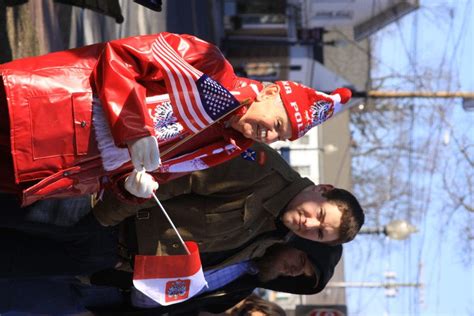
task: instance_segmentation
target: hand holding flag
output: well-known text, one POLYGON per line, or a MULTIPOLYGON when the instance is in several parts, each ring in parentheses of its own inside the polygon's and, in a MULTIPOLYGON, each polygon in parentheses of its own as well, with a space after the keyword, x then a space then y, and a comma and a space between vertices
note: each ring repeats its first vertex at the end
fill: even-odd
POLYGON ((158 189, 159 185, 150 174, 146 173, 143 168, 140 172, 134 169, 130 175, 126 179, 124 185, 125 189, 133 195, 142 198, 150 198, 154 192, 158 189))

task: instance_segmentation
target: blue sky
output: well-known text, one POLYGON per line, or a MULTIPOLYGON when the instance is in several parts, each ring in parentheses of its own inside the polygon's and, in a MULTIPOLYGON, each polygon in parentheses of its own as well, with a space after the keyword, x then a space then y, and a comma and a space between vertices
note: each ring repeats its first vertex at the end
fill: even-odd
MULTIPOLYGON (((463 256, 472 255, 464 253, 460 243, 461 229, 467 226, 474 227, 474 215, 462 210, 453 213, 442 208, 447 197, 441 185, 441 179, 437 174, 414 180, 417 184, 430 186, 427 202, 419 201, 416 205, 424 204, 426 208, 417 224, 420 232, 405 241, 394 241, 378 236, 361 236, 345 247, 345 265, 346 281, 385 282, 384 272, 393 270, 397 275, 396 282, 424 283, 423 289, 400 288, 396 297, 387 298, 383 289, 353 288, 347 290, 347 303, 350 315, 474 315, 474 267, 463 262, 463 256)), ((422 73, 431 68, 437 80, 426 80, 426 87, 433 90, 469 91, 474 93, 474 24, 471 19, 474 15, 474 1, 469 0, 451 1, 426 1, 422 1, 420 9, 378 32, 374 39, 377 48, 373 53, 379 65, 372 75, 381 76, 393 73, 395 69, 400 75, 422 73)), ((467 140, 468 144, 474 144, 474 112, 464 112, 459 99, 445 101, 452 109, 446 117, 446 126, 432 135, 450 135, 467 140)), ((413 134, 415 138, 432 131, 420 120, 415 120, 413 134)), ((411 83, 400 84, 400 80, 391 80, 381 89, 402 86, 404 90, 415 90, 411 83)), ((449 163, 452 139, 440 157, 449 163)), ((433 101, 419 101, 416 105, 425 106, 428 112, 433 101)), ((463 171, 455 168, 451 172, 452 177, 462 177, 463 171)), ((454 160, 449 167, 456 166, 454 160)), ((400 219, 404 219, 405 215, 401 214, 400 219)))

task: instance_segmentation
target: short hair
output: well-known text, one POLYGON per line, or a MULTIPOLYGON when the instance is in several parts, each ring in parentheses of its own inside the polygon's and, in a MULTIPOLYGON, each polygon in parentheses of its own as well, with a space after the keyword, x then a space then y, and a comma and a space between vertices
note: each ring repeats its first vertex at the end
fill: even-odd
POLYGON ((259 311, 265 315, 280 316, 286 316, 286 312, 280 306, 273 302, 268 301, 255 294, 252 294, 245 299, 244 299, 242 303, 231 315, 242 316, 246 316, 250 315, 254 311, 259 311))
POLYGON ((364 222, 365 218, 364 212, 360 204, 354 195, 348 191, 340 188, 335 188, 322 194, 326 198, 329 203, 335 204, 342 213, 341 222, 339 229, 339 237, 334 241, 326 243, 332 245, 336 245, 349 242, 354 239, 364 222))
MULTIPOLYGON (((283 102, 283 101, 280 94, 279 93, 275 101, 276 106, 277 105, 280 105, 285 108, 283 102)), ((266 88, 266 87, 271 85, 276 84, 275 82, 263 81, 261 82, 264 88, 266 88)))

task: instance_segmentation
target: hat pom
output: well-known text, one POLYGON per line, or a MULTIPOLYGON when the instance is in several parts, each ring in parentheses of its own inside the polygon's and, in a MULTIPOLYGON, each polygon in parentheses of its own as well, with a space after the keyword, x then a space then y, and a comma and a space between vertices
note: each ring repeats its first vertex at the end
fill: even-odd
POLYGON ((341 99, 341 103, 343 104, 347 103, 350 99, 352 95, 352 91, 347 88, 338 88, 331 93, 332 95, 339 94, 341 99))

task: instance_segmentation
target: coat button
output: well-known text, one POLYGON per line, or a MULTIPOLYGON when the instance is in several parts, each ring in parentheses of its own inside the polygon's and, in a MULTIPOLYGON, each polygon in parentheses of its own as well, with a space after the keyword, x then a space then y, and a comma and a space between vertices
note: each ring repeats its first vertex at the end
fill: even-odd
POLYGON ((70 172, 66 171, 64 173, 63 171, 63 176, 67 177, 68 176, 70 175, 70 172))
POLYGON ((87 122, 85 121, 81 121, 80 125, 83 129, 84 128, 87 126, 87 122))

